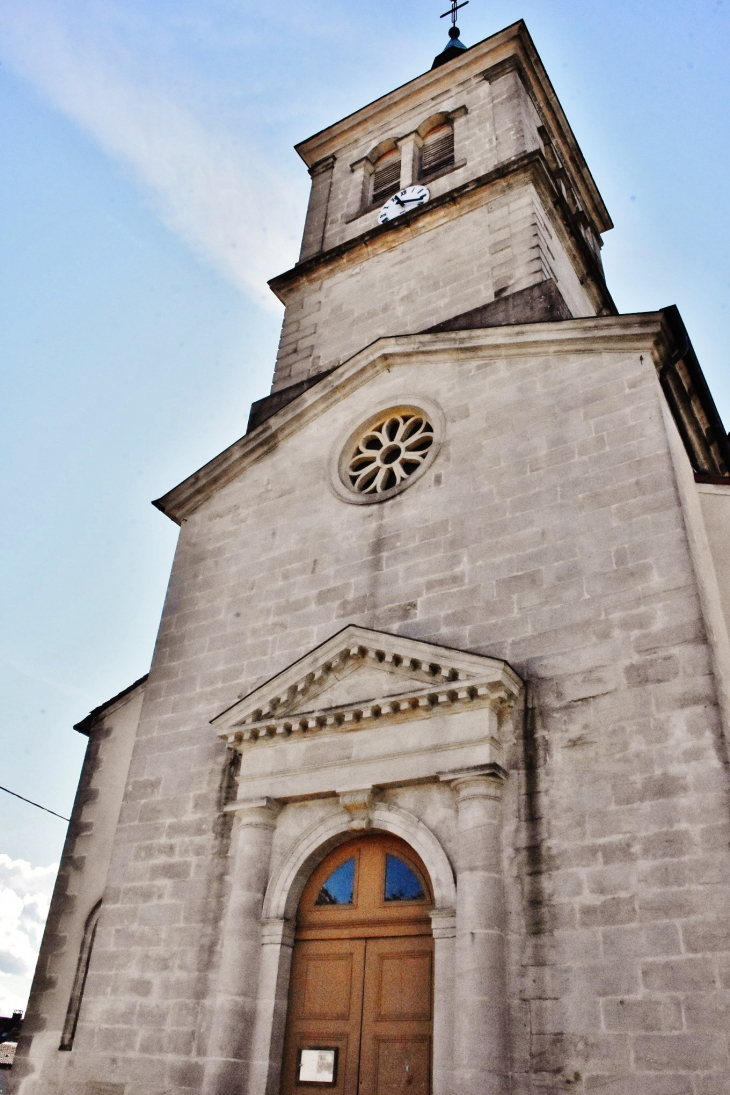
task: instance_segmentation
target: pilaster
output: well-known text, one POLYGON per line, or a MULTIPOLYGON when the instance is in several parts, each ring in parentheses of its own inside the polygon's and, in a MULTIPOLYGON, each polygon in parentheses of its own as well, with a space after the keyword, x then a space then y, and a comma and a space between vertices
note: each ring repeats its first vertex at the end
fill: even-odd
POLYGON ((454 1051, 455 1086, 458 1095, 505 1095, 509 1086, 506 1016, 505 908, 501 858, 501 798, 506 772, 496 763, 479 768, 442 774, 440 778, 450 783, 456 797, 458 834, 457 890, 455 953, 455 975, 458 988, 458 1007, 455 1011, 454 1051))
POLYGON ((261 958, 261 911, 268 878, 272 839, 280 806, 270 798, 238 801, 227 809, 237 817, 233 846, 233 866, 230 895, 223 925, 221 954, 202 1095, 231 1095, 245 1090, 252 1054, 261 958))

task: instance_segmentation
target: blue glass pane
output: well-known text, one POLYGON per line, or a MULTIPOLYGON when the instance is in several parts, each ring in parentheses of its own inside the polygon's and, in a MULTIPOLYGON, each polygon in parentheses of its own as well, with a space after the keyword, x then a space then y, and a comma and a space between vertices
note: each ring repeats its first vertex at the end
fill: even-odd
POLYGON ((387 853, 386 860, 385 889, 385 901, 398 901, 417 900, 425 897, 421 883, 412 869, 398 857, 387 853))
POLYGON ((353 903, 355 861, 352 857, 343 863, 330 875, 321 889, 315 902, 315 906, 347 905, 353 903))

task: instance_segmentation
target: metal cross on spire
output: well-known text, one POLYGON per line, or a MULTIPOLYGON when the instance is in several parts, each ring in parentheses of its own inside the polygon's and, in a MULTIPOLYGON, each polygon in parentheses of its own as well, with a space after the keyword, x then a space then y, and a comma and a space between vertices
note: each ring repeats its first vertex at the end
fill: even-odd
POLYGON ((456 14, 458 9, 468 4, 469 0, 461 0, 461 3, 456 0, 451 0, 451 9, 440 16, 440 19, 450 15, 451 17, 452 27, 456 27, 456 14))

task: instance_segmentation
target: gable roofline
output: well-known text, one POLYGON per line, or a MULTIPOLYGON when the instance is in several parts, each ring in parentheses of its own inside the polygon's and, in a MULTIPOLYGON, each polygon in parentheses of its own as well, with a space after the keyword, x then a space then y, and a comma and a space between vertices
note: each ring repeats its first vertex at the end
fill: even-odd
POLYGON ((516 67, 552 140, 558 149, 573 183, 589 211, 599 234, 613 228, 613 223, 524 20, 520 20, 467 49, 462 56, 436 69, 429 70, 295 145, 295 149, 309 168, 337 152, 342 145, 358 140, 358 131, 372 128, 373 121, 401 110, 407 99, 430 101, 434 96, 466 79, 498 73, 497 66, 504 66, 505 73, 511 67, 516 67))
POLYGON ((88 736, 93 728, 100 722, 103 716, 109 713, 114 707, 131 698, 132 694, 145 685, 148 679, 148 674, 145 674, 113 697, 96 707, 83 719, 74 725, 73 729, 88 736))
POLYGON ((630 350, 652 354, 657 368, 670 358, 676 343, 663 311, 615 316, 606 316, 431 334, 403 335, 380 338, 348 359, 318 383, 290 402, 249 433, 234 443, 152 504, 177 524, 181 523, 209 498, 287 438, 329 407, 382 371, 414 359, 451 362, 455 356, 473 358, 578 352, 618 352, 630 350))

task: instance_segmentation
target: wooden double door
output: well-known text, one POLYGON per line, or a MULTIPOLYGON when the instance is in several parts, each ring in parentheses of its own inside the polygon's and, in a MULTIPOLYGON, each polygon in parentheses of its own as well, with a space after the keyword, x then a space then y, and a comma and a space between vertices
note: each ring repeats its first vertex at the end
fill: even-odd
POLYGON ((303 1095, 308 1090, 350 1095, 431 1095, 433 988, 433 942, 429 913, 433 903, 428 876, 419 858, 402 840, 383 834, 373 834, 341 844, 313 873, 300 900, 292 968, 282 1076, 282 1095, 303 1095))

